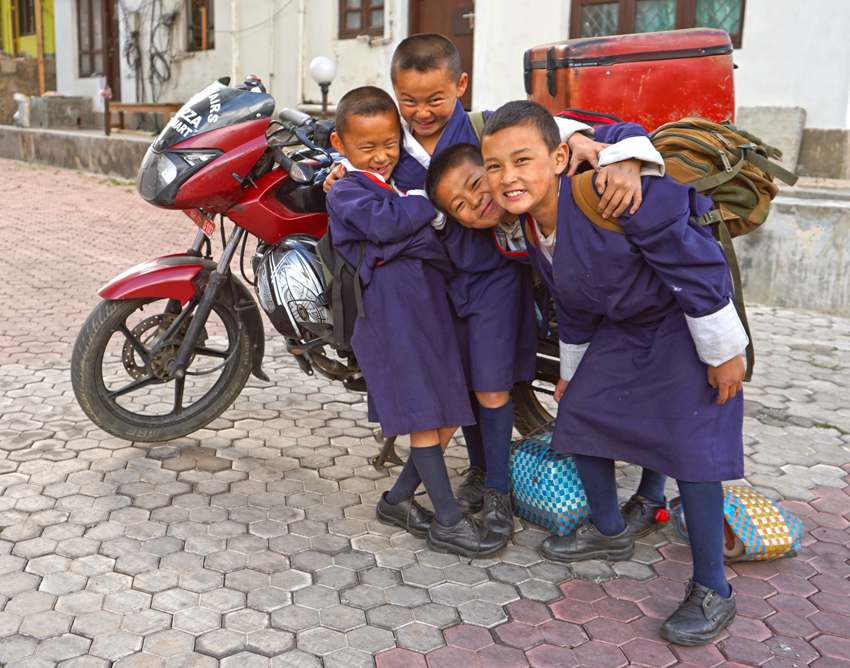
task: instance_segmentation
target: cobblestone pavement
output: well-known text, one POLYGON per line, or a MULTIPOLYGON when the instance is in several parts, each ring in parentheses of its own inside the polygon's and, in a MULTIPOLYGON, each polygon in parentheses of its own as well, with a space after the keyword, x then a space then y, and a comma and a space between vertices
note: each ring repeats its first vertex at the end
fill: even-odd
MULTIPOLYGON (((0 296, 5 313, 0 325, 0 525, 7 527, 0 534, 0 665, 18 668, 199 667, 453 668, 480 667, 740 665, 850 667, 850 475, 850 397, 850 321, 809 312, 751 307, 758 355, 755 381, 746 388, 746 480, 803 518, 808 531, 797 559, 731 565, 727 570, 738 596, 739 618, 714 646, 690 649, 664 644, 658 634, 661 622, 676 606, 690 572, 687 542, 669 527, 641 540, 632 562, 586 562, 570 568, 541 559, 536 549, 546 533, 519 521, 513 544, 498 559, 467 561, 429 551, 423 541, 375 522, 374 505, 395 472, 376 471, 367 459, 377 451, 362 397, 331 383, 302 375, 276 336, 269 337, 265 367, 272 383, 252 379, 234 406, 208 428, 173 443, 135 445, 110 437, 90 423, 76 404, 69 382, 69 352, 82 320, 97 301, 96 287, 135 262, 186 247, 193 233, 183 214, 156 211, 141 202, 130 188, 93 177, 0 161, 0 188, 5 214, 0 222, 0 296)), ((455 477, 464 466, 464 449, 455 443, 446 459, 455 477)), ((623 496, 635 489, 636 470, 620 468, 623 496)))

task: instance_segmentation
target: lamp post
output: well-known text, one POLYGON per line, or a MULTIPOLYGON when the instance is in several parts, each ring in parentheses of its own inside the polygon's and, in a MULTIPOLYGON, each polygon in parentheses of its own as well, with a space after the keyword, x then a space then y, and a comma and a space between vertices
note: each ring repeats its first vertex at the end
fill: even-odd
POLYGON ((336 66, 333 60, 325 56, 319 56, 310 62, 310 74, 313 80, 319 84, 322 92, 322 120, 327 119, 327 103, 329 87, 336 74, 336 66))

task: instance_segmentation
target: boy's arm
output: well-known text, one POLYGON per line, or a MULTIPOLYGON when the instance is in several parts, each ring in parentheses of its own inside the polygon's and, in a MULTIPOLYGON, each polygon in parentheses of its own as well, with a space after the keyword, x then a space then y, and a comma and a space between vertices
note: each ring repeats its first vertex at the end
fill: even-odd
POLYGON ((679 184, 668 176, 661 179, 645 177, 643 181, 644 204, 636 215, 626 214, 618 218, 628 238, 639 250, 646 261, 670 289, 683 310, 700 359, 711 367, 717 367, 738 357, 746 349, 748 338, 735 309, 728 265, 720 247, 708 230, 689 221, 693 208, 704 207, 704 201, 691 187, 679 184))
POLYGON ((338 181, 331 188, 327 198, 328 209, 347 227, 357 229, 368 242, 384 244, 398 243, 408 238, 430 223, 438 214, 427 198, 419 195, 401 196, 388 199, 383 198, 356 183, 353 179, 346 178, 338 181))
POLYGON ((603 126, 597 129, 596 138, 598 142, 611 144, 599 152, 599 160, 597 169, 628 159, 637 159, 642 161, 641 176, 663 176, 665 172, 665 165, 662 157, 652 144, 645 129, 641 125, 634 123, 616 123, 611 125, 603 126))

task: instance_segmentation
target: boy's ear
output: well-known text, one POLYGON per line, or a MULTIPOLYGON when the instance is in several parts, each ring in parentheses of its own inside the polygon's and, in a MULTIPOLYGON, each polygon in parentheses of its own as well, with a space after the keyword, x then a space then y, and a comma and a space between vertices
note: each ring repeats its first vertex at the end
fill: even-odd
POLYGON ((459 98, 463 96, 468 86, 468 74, 463 72, 459 81, 458 85, 456 97, 459 98))
POLYGON ((562 142, 556 148, 554 152, 555 162, 555 171, 557 175, 561 175, 566 169, 569 163, 569 155, 570 153, 567 144, 562 142))
POLYGON ((333 132, 330 137, 331 144, 336 151, 345 157, 345 152, 343 143, 340 137, 337 132, 333 132))

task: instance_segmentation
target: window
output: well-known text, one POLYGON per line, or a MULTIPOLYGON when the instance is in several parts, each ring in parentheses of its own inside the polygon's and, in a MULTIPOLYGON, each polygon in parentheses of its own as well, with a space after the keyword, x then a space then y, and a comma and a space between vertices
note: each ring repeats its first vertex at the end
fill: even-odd
POLYGON ((16 9, 18 13, 18 32, 19 36, 31 35, 36 33, 35 24, 35 13, 34 0, 19 0, 16 4, 16 9))
POLYGON ((340 10, 339 39, 345 39, 354 38, 360 35, 382 36, 384 32, 384 1, 377 2, 373 0, 340 0, 340 10))
POLYGON ((743 22, 745 0, 572 0, 570 38, 649 32, 699 27, 722 29, 729 34, 735 47, 740 47, 743 22))
POLYGON ((189 4, 188 39, 188 51, 199 51, 213 49, 215 45, 214 40, 215 35, 214 12, 214 0, 191 0, 189 4))
POLYGON ((77 0, 77 5, 79 64, 79 77, 88 77, 94 74, 105 75, 103 40, 103 9, 102 0, 77 0))

